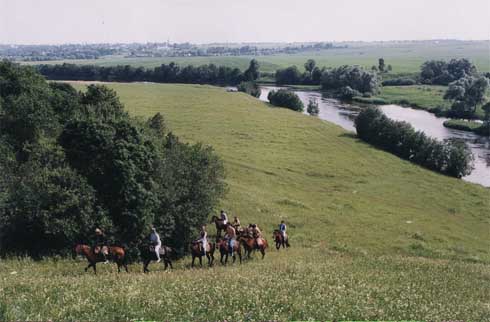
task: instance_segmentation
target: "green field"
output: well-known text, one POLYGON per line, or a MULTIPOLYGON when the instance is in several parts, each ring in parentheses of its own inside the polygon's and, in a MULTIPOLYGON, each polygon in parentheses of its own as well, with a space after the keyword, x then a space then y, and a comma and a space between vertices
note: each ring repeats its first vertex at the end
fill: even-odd
POLYGON ((229 191, 220 206, 228 210, 230 215, 238 215, 243 223, 256 222, 268 237, 281 219, 287 220, 293 248, 285 252, 270 251, 264 261, 256 260, 231 268, 216 267, 212 269, 190 270, 188 257, 179 262, 172 273, 158 272, 143 276, 140 266, 133 266, 131 275, 109 273, 109 266, 103 266, 98 277, 83 273, 80 262, 47 260, 40 262, 6 260, 0 267, 0 320, 5 319, 61 319, 108 320, 141 318, 193 320, 216 319, 247 320, 280 319, 356 319, 465 320, 482 321, 490 319, 490 213, 490 189, 430 172, 363 143, 338 126, 285 109, 273 108, 243 93, 227 93, 224 89, 210 86, 157 84, 111 84, 132 114, 146 118, 157 112, 163 112, 172 131, 188 142, 202 142, 212 145, 224 160, 229 191))
MULTIPOLYGON (((415 73, 419 72, 421 64, 425 61, 431 59, 441 59, 448 60, 452 58, 467 58, 474 62, 480 71, 490 72, 490 63, 488 54, 489 46, 487 41, 472 42, 414 43, 363 43, 351 44, 349 48, 336 49, 290 55, 285 54, 255 57, 261 63, 261 72, 274 72, 279 68, 295 65, 302 69, 305 61, 310 58, 316 59, 317 66, 334 67, 346 64, 352 65, 357 64, 369 68, 378 63, 378 58, 383 57, 387 64, 393 65, 393 74, 415 73)), ((104 66, 128 64, 134 66, 154 67, 173 61, 182 65, 192 64, 197 65, 211 63, 233 67, 237 67, 243 70, 247 68, 249 62, 253 57, 249 56, 217 57, 178 57, 144 58, 107 57, 96 60, 71 60, 66 62, 81 64, 94 64, 104 66)), ((61 63, 64 61, 52 61, 40 63, 61 63)), ((30 62, 30 64, 38 64, 41 62, 30 62)))

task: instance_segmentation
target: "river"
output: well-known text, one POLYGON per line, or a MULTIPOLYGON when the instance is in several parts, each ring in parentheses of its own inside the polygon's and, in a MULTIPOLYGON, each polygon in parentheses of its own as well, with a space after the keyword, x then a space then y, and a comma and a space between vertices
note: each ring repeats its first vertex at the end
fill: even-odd
MULTIPOLYGON (((477 135, 471 132, 450 129, 443 126, 445 118, 436 117, 434 114, 421 110, 395 105, 382 105, 378 107, 389 117, 395 120, 405 121, 411 124, 415 129, 423 131, 428 135, 441 140, 455 138, 466 142, 473 154, 474 158, 474 169, 471 174, 462 179, 485 186, 490 188, 490 138, 477 135)), ((359 105, 344 103, 334 99, 322 97, 321 92, 298 90, 294 90, 306 107, 310 99, 316 99, 319 105, 319 118, 336 124, 349 131, 355 132, 354 120, 361 107, 359 105)), ((262 86, 260 100, 267 101, 267 96, 270 91, 280 87, 262 86)))

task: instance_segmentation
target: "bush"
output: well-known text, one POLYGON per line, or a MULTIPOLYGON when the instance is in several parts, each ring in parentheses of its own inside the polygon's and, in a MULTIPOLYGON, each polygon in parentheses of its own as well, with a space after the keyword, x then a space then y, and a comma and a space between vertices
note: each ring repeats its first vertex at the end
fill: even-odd
POLYGON ((358 66, 349 66, 345 65, 340 67, 324 71, 321 82, 322 88, 325 90, 341 90, 342 88, 349 87, 352 89, 362 93, 376 93, 378 90, 378 78, 376 72, 367 71, 358 66))
POLYGON ((382 82, 382 86, 407 86, 416 85, 417 82, 413 79, 409 78, 396 78, 392 79, 386 80, 382 82))
POLYGON ((241 82, 237 87, 238 91, 247 93, 248 94, 257 98, 259 98, 261 94, 261 90, 259 85, 255 82, 251 81, 247 82, 241 82))
POLYGON ((446 85, 463 77, 468 76, 477 76, 477 69, 471 62, 464 58, 462 59, 453 59, 448 62, 440 60, 434 60, 426 61, 421 67, 421 79, 424 84, 446 85))
POLYGON ((317 101, 315 100, 311 100, 310 98, 307 108, 307 112, 311 115, 315 116, 319 114, 319 106, 317 101))
POLYGON ((361 111, 355 121, 356 130, 359 138, 382 149, 427 168, 447 175, 459 178, 464 176, 470 174, 473 168, 473 156, 467 146, 463 143, 452 141, 446 141, 442 142, 426 136, 423 132, 416 132, 411 125, 405 122, 394 121, 385 116, 380 110, 374 107, 370 107, 361 111))
POLYGON ((272 90, 268 95, 268 100, 272 105, 286 108, 301 112, 304 110, 304 106, 298 95, 291 91, 283 89, 276 90, 278 91, 272 90))
POLYGON ((346 100, 351 100, 356 96, 360 96, 361 94, 357 91, 353 89, 349 86, 346 86, 341 88, 338 95, 341 99, 346 100))

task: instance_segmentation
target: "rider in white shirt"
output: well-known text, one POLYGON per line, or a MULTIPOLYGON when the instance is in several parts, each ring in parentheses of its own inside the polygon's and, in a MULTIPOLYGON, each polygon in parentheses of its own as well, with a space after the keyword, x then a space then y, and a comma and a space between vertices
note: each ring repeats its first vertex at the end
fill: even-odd
POLYGON ((161 261, 160 256, 161 242, 159 234, 156 232, 156 228, 154 227, 151 228, 152 232, 150 236, 150 241, 154 247, 155 253, 157 257, 157 262, 159 262, 161 261))
POLYGON ((223 210, 221 210, 220 218, 223 222, 223 225, 227 225, 228 221, 228 218, 226 212, 223 210))

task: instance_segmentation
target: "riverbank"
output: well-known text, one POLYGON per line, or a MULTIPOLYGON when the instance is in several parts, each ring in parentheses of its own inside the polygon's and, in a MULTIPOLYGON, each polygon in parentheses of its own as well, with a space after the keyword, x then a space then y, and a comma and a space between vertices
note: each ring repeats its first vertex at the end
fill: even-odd
POLYGON ((487 137, 490 133, 489 129, 481 122, 474 121, 470 120, 452 119, 451 119, 444 122, 443 125, 448 128, 464 131, 473 132, 480 135, 487 135, 487 137))
POLYGON ((447 88, 446 86, 424 85, 414 85, 412 86, 388 86, 382 87, 379 94, 371 97, 354 97, 353 101, 365 104, 385 105, 394 104, 428 111, 438 116, 446 116, 449 109, 450 105, 443 97, 447 88))

